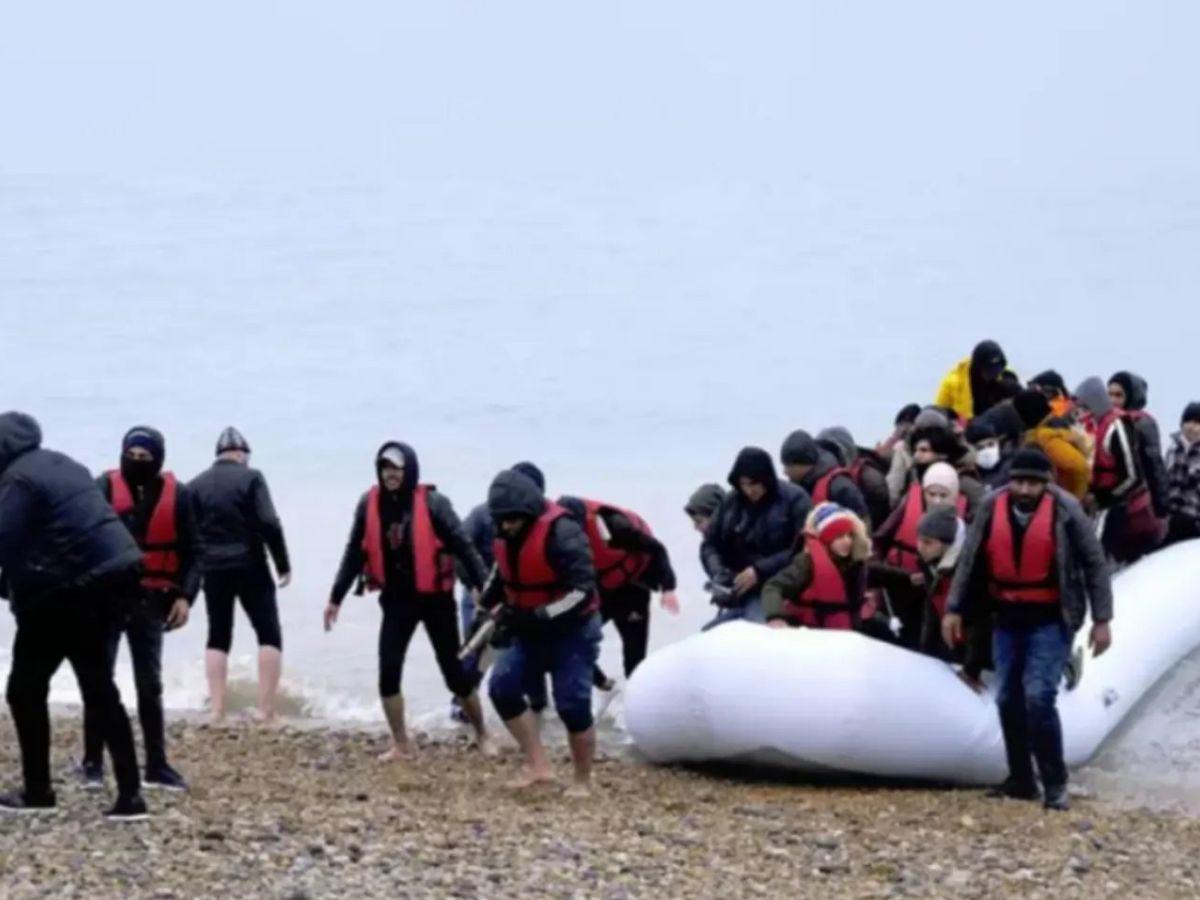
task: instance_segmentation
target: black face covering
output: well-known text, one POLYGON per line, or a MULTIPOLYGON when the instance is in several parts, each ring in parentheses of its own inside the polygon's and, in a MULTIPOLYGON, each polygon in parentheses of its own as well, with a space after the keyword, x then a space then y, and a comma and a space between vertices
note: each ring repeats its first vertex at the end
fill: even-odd
POLYGON ((1013 496, 1013 504, 1016 509, 1022 513, 1027 514, 1034 513, 1042 497, 1032 498, 1013 496))
POLYGON ((122 475, 126 482, 132 486, 146 486, 153 482, 158 476, 162 467, 162 462, 155 460, 136 460, 126 457, 122 457, 120 467, 122 475))

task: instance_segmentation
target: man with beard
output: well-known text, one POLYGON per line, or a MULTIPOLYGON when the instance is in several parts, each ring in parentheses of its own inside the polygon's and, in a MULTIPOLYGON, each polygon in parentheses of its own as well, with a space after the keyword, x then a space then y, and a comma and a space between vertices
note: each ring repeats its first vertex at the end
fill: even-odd
MULTIPOLYGON (((147 426, 137 426, 124 435, 119 468, 102 474, 96 483, 143 552, 143 573, 138 590, 129 598, 123 615, 112 627, 106 639, 110 665, 115 666, 122 632, 128 637, 145 750, 145 787, 176 791, 188 789, 185 780, 167 761, 162 696, 162 654, 164 633, 185 626, 200 585, 203 552, 195 518, 191 492, 169 471, 163 471, 166 444, 161 433, 147 426)), ((103 710, 85 701, 83 778, 86 789, 97 790, 103 786, 103 710)))
POLYGON ((420 484, 417 454, 406 443, 388 442, 376 454, 377 484, 364 494, 357 507, 351 531, 323 618, 326 632, 337 623, 341 603, 357 578, 362 578, 368 591, 380 591, 379 601, 383 615, 379 640, 379 692, 391 735, 390 748, 379 758, 384 763, 412 757, 407 735, 401 678, 408 647, 419 624, 424 625, 447 688, 461 701, 463 711, 474 728, 479 749, 489 755, 494 752, 487 733, 477 690, 480 675, 467 671, 458 658, 460 638, 454 594, 456 559, 461 566, 466 584, 474 591, 481 591, 488 575, 449 500, 431 485, 420 484))
POLYGON ((1112 592, 1109 569, 1091 523, 1077 500, 1052 483, 1053 465, 1042 450, 1026 447, 1014 456, 1008 487, 988 496, 970 528, 960 556, 942 624, 945 645, 953 647, 962 642, 964 617, 970 621, 991 613, 996 618, 993 642, 999 712, 1009 766, 1009 778, 991 792, 993 796, 1036 801, 1040 796, 1030 755, 1036 760, 1047 809, 1067 810, 1067 775, 1056 695, 1071 653, 1073 637, 1090 611, 1093 624, 1088 641, 1097 657, 1111 645, 1112 592))

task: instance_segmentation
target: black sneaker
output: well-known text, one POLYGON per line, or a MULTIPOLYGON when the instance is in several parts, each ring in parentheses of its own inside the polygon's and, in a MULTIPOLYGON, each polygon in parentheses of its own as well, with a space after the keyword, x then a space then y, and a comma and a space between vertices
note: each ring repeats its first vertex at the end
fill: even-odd
POLYGON ((39 797, 30 797, 20 790, 0 795, 0 814, 17 815, 39 815, 51 814, 56 811, 56 797, 52 791, 39 797))
POLYGON ((1009 778, 999 785, 992 788, 987 792, 986 797, 994 799, 1012 799, 1028 801, 1035 801, 1041 799, 1041 795, 1035 783, 1025 783, 1009 778))
POLYGON ((186 781, 180 774, 170 766, 164 763, 162 765, 146 769, 143 783, 146 788, 179 792, 185 792, 189 789, 186 781))
POLYGON ((99 791, 104 789, 104 779, 103 764, 84 761, 77 770, 80 783, 84 790, 91 791, 99 791))
POLYGON ((1070 810, 1070 806, 1067 787, 1065 785, 1046 789, 1044 804, 1044 808, 1048 810, 1059 811, 1065 812, 1070 810))
POLYGON ((112 822, 134 822, 146 820, 150 818, 147 807, 143 799, 139 795, 132 797, 119 797, 113 807, 104 814, 105 819, 112 822))

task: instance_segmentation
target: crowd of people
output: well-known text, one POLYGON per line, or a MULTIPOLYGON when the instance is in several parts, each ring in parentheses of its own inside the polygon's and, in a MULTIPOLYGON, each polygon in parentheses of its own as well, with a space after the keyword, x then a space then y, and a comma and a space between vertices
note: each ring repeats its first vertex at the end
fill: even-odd
MULTIPOLYGON (((944 660, 975 690, 991 668, 1011 775, 994 793, 1068 806, 1056 693, 1078 679, 1083 658, 1073 638, 1090 617, 1089 642, 1098 656, 1112 642, 1111 572, 1166 544, 1200 536, 1200 402, 1188 405, 1164 459, 1158 423, 1147 413, 1147 383, 1129 372, 1084 380, 1072 391, 1054 370, 1021 383, 998 345, 988 340, 948 374, 931 405, 901 408, 890 436, 869 449, 842 426, 788 434, 776 462, 766 450, 749 446, 738 454, 724 486, 705 483, 684 508, 702 537, 700 556, 716 612, 706 630, 738 619, 771 627, 851 630, 944 660)), ((164 436, 144 425, 125 434, 118 467, 96 479, 64 454, 44 449, 36 421, 20 412, 0 415, 0 584, 18 623, 7 695, 21 748, 24 788, 0 798, 0 812, 40 812, 56 807, 49 771, 48 681, 65 658, 76 672, 86 710, 81 775, 87 788, 103 788, 103 748, 109 748, 119 795, 108 817, 126 821, 146 816, 142 785, 186 791, 185 779, 168 763, 163 724, 161 665, 164 632, 184 626, 202 589, 208 612, 207 670, 212 716, 222 720, 234 606, 240 599, 259 642, 259 716, 272 719, 283 648, 274 591, 291 581, 286 542, 263 475, 248 466, 250 446, 235 428, 220 434, 215 465, 187 485, 165 470, 164 436), (140 771, 130 725, 112 676, 121 635, 129 639, 145 752, 140 771)), ((587 794, 594 752, 593 690, 613 691, 617 683, 597 663, 603 625, 611 620, 622 642, 624 676, 629 677, 646 655, 653 593, 670 614, 680 610, 670 554, 641 514, 601 500, 548 494, 544 472, 527 460, 497 474, 483 503, 461 521, 448 497, 422 481, 417 453, 407 444, 388 441, 375 455, 376 480, 361 497, 323 615, 325 630, 333 629, 350 590, 380 595, 379 691, 391 738, 384 761, 411 757, 402 687, 406 650, 423 624, 458 717, 473 728, 480 751, 494 753, 478 690, 487 676, 490 701, 524 754, 514 787, 527 788, 555 777, 540 736, 539 716, 551 700, 567 731, 574 771, 570 794, 587 794)))

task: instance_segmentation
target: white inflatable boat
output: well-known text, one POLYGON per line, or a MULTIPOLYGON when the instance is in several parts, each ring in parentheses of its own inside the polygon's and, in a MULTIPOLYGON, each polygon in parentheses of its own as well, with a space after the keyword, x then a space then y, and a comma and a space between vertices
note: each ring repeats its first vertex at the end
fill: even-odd
MULTIPOLYGON (((626 689, 625 722, 636 747, 653 762, 742 762, 812 773, 849 773, 973 784, 998 782, 1006 773, 1003 745, 993 697, 972 692, 945 663, 852 633, 796 629, 783 631, 736 622, 658 650, 640 666, 626 689)), ((1098 659, 1087 658, 1080 685, 1059 697, 1067 763, 1073 767, 1087 762, 1118 723, 1162 676, 1200 644, 1200 540, 1161 551, 1116 576, 1112 648, 1098 659)))

